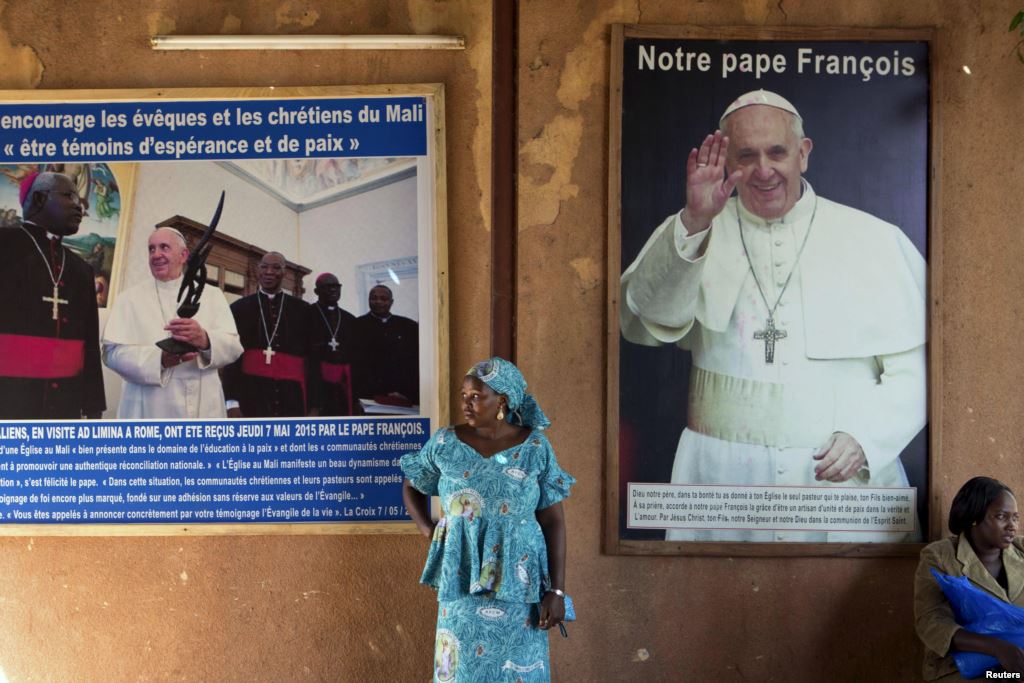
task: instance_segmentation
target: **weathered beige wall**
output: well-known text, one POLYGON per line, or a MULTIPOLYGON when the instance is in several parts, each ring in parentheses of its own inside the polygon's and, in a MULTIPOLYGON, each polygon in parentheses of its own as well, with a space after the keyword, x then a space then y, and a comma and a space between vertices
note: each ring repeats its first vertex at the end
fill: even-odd
POLYGON ((936 27, 938 55, 941 176, 936 179, 941 193, 942 271, 942 463, 937 475, 944 512, 960 484, 974 474, 989 473, 1024 491, 1022 436, 1017 426, 1024 404, 1019 340, 1024 333, 1019 292, 1024 266, 1021 119, 1024 108, 1024 66, 1009 54, 1014 43, 1006 29, 1018 2, 900 2, 865 0, 844 3, 764 0, 742 2, 640 1, 557 2, 530 0, 520 6, 520 157, 518 345, 521 365, 555 424, 550 435, 564 465, 581 480, 567 508, 571 535, 568 588, 579 596, 584 618, 568 641, 553 643, 555 670, 566 680, 708 681, 712 680, 899 681, 918 679, 921 650, 912 629, 912 559, 633 558, 601 556, 603 422, 608 121, 609 24, 616 23, 781 26, 936 27))
MULTIPOLYGON (((436 603, 430 590, 417 584, 426 544, 420 536, 264 537, 211 538, 0 538, 0 668, 8 681, 425 681, 430 668, 436 603)), ((452 366, 466 367, 489 351, 489 315, 491 15, 489 2, 416 0, 330 2, 326 0, 113 2, 44 0, 0 2, 0 88, 110 88, 280 86, 439 82, 446 85, 451 327, 452 366), (157 53, 148 48, 148 36, 157 33, 219 33, 436 33, 464 35, 469 49, 461 52, 375 52, 157 53)))
MULTIPOLYGON (((958 485, 973 473, 988 472, 1023 489, 1017 358, 1024 329, 1018 297, 1024 242, 1019 236, 1024 204, 1020 136, 1024 67, 1011 58, 1006 24, 1017 6, 1009 1, 855 2, 639 2, 528 0, 520 6, 520 224, 518 345, 521 365, 555 424, 551 436, 563 463, 581 482, 566 507, 571 532, 568 589, 577 596, 583 618, 567 641, 553 638, 553 670, 559 681, 798 680, 915 680, 920 656, 910 614, 912 559, 629 558, 600 554, 603 433, 608 40, 610 22, 771 25, 934 26, 938 29, 941 138, 943 354, 941 505, 945 509, 958 485)), ((0 665, 9 680, 414 681, 428 678, 435 608, 431 592, 416 585, 425 545, 419 537, 96 538, 0 538, 0 665)), ((451 365, 459 369, 488 353, 491 4, 483 0, 352 0, 100 2, 0 1, 0 88, 102 88, 444 82, 447 88, 451 365), (219 33, 448 33, 465 35, 470 49, 462 53, 153 53, 145 41, 153 33, 219 33)))

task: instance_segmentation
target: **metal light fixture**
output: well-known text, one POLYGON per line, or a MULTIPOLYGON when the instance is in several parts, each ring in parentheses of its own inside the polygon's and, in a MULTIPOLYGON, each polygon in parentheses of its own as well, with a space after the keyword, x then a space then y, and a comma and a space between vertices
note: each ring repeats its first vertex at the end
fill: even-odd
POLYGON ((158 35, 150 38, 151 47, 156 50, 458 50, 465 49, 465 38, 460 36, 426 35, 158 35))

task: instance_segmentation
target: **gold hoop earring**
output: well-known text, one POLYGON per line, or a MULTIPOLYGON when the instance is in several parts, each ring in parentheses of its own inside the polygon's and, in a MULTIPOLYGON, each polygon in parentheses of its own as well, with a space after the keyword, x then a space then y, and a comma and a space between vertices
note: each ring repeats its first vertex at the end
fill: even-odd
POLYGON ((503 406, 499 406, 499 410, 497 414, 497 420, 499 421, 503 421, 505 417, 505 414, 503 410, 503 406))

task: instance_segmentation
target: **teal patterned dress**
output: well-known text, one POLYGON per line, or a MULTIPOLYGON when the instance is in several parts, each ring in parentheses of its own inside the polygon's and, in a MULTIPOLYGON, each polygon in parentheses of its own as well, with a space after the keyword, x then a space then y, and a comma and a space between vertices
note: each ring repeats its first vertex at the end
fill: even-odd
POLYGON ((433 667, 435 683, 530 683, 550 680, 547 632, 537 628, 540 600, 550 584, 545 539, 534 513, 566 498, 575 479, 560 469, 548 439, 535 429, 523 443, 485 458, 458 438, 452 427, 439 430, 420 451, 402 456, 401 466, 410 483, 423 494, 440 496, 445 516, 437 524, 420 581, 437 589, 439 605, 433 667))

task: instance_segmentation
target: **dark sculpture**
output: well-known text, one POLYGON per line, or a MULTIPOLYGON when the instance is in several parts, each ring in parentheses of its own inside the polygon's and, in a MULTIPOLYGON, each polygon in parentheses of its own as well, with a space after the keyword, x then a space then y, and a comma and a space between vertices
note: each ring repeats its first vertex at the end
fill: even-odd
MULTIPOLYGON (((179 304, 177 313, 180 318, 193 318, 199 310, 199 301, 207 281, 206 261, 212 248, 209 242, 219 222, 224 204, 225 193, 223 190, 213 218, 195 248, 190 254, 184 271, 182 284, 177 297, 179 304)), ((160 348, 169 353, 178 355, 198 351, 197 346, 171 338, 167 338, 155 343, 160 348)))

